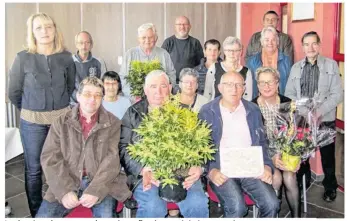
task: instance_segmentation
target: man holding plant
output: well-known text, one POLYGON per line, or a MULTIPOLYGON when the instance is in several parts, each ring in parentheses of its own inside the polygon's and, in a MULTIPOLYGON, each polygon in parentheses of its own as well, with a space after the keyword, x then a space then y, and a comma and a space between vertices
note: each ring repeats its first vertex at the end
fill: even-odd
MULTIPOLYGON (((167 214, 167 203, 159 197, 159 181, 154 179, 153 172, 150 167, 144 166, 139 162, 130 157, 127 147, 139 141, 140 136, 132 130, 138 128, 145 115, 159 107, 161 107, 169 96, 172 86, 166 73, 162 71, 156 70, 151 72, 146 76, 144 90, 146 97, 129 108, 122 119, 122 124, 120 146, 120 152, 121 162, 124 167, 127 174, 131 174, 137 178, 141 178, 134 190, 134 196, 138 203, 138 207, 136 217, 146 218, 163 217, 167 214)), ((199 218, 207 218, 209 214, 208 207, 208 200, 203 190, 200 178, 203 172, 202 167, 190 167, 188 177, 183 181, 183 186, 187 191, 187 197, 182 201, 177 203, 180 209, 182 215, 186 218, 190 217, 199 218)))
POLYGON ((276 217, 279 207, 279 202, 272 187, 272 175, 274 172, 274 167, 267 153, 267 142, 265 136, 260 109, 254 104, 241 98, 245 89, 245 84, 243 76, 236 72, 228 72, 222 76, 218 88, 222 96, 216 98, 202 107, 199 114, 199 118, 212 125, 212 140, 218 150, 214 156, 215 160, 209 162, 208 169, 208 176, 212 188, 218 197, 224 209, 224 217, 231 218, 238 217, 242 217, 247 214, 247 209, 242 192, 246 192, 254 201, 260 212, 260 217, 276 217), (221 172, 222 164, 220 153, 222 148, 245 147, 251 146, 260 146, 262 150, 264 165, 264 171, 261 176, 252 178, 229 178, 221 172))

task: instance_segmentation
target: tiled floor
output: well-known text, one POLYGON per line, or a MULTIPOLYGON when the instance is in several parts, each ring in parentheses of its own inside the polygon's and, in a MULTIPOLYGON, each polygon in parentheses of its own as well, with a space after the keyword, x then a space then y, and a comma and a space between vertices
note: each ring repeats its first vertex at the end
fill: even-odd
MULTIPOLYGON (((12 208, 12 213, 9 217, 23 218, 24 217, 30 217, 24 185, 24 165, 23 154, 5 163, 6 164, 5 171, 5 196, 6 200, 12 208)), ((322 196, 324 189, 320 182, 313 182, 311 186, 307 190, 307 201, 308 203, 307 208, 308 212, 303 214, 303 204, 302 207, 302 217, 313 218, 344 218, 344 193, 340 191, 337 192, 337 197, 334 202, 328 203, 322 200, 322 196)), ((336 171, 339 184, 344 185, 344 158, 342 157, 337 162, 337 171, 336 171)), ((337 139, 336 151, 338 156, 344 156, 344 139, 343 134, 338 134, 337 139)), ((218 207, 216 203, 210 201, 210 217, 221 217, 223 212, 221 208, 218 207)), ((281 209, 278 217, 290 217, 289 209, 285 199, 283 197, 281 209)), ((251 207, 247 216, 248 217, 253 217, 251 207)), ((43 195, 47 188, 47 184, 44 184, 43 189, 43 195)), ((132 211, 132 217, 135 217, 135 211, 132 211)))

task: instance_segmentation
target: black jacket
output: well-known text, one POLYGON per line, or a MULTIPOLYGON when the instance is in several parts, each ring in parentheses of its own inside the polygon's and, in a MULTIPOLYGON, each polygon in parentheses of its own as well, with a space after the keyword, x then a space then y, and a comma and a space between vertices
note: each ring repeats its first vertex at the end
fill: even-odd
POLYGON ((138 127, 142 121, 143 117, 148 113, 148 102, 146 98, 143 99, 129 107, 122 119, 121 131, 120 142, 119 141, 120 159, 121 163, 125 170, 128 175, 133 175, 136 177, 139 175, 143 167, 140 163, 130 158, 127 150, 127 146, 134 143, 140 139, 137 133, 132 130, 138 127))
POLYGON ((8 96, 11 101, 19 110, 22 108, 29 110, 41 112, 46 111, 58 110, 68 106, 70 97, 73 93, 75 80, 75 65, 70 52, 65 51, 47 56, 40 54, 29 53, 26 51, 20 51, 17 55, 9 72, 9 81, 8 96))

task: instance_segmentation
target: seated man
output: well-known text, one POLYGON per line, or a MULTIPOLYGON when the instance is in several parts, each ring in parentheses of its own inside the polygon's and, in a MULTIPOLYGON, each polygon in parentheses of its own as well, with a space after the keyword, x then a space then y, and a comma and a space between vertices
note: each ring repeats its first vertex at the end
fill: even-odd
POLYGON ((222 76, 218 88, 221 93, 221 96, 204 105, 201 109, 199 114, 199 118, 212 125, 212 139, 218 151, 214 155, 215 160, 209 162, 208 176, 211 186, 224 208, 224 217, 242 217, 247 214, 247 209, 242 192, 245 192, 253 199, 260 211, 260 217, 276 217, 279 207, 279 202, 271 185, 272 181, 273 166, 272 162, 267 153, 267 146, 260 110, 256 105, 243 99, 241 99, 245 89, 245 84, 244 79, 239 73, 233 72, 228 72, 222 76), (264 165, 264 172, 260 177, 248 178, 229 178, 221 173, 220 149, 234 146, 244 147, 251 146, 262 146, 264 165))
POLYGON ((41 154, 41 164, 49 187, 37 214, 36 217, 64 217, 74 208, 80 205, 92 209, 93 217, 101 217, 112 218, 114 213, 116 204, 115 199, 123 202, 132 195, 127 187, 126 182, 126 176, 120 173, 120 166, 118 145, 120 136, 121 121, 103 108, 101 104, 104 89, 101 80, 95 77, 88 77, 80 83, 77 93, 77 99, 79 103, 53 123, 50 129, 41 154))
MULTIPOLYGON (((145 114, 152 110, 161 106, 168 97, 172 88, 169 82, 169 78, 164 71, 156 70, 151 72, 146 76, 144 90, 146 97, 141 100, 130 107, 125 114, 122 120, 122 124, 120 144, 120 152, 121 162, 128 174, 130 174, 136 177, 142 176, 142 180, 140 180, 134 191, 134 196, 139 205, 137 212, 136 217, 159 218, 164 217, 167 213, 167 203, 159 197, 158 191, 159 181, 154 180, 152 172, 150 168, 141 166, 140 162, 131 159, 127 151, 127 146, 131 143, 138 141, 138 134, 132 130, 139 126, 145 114)), ((183 185, 187 190, 187 198, 177 204, 182 214, 185 218, 191 217, 198 218, 206 218, 209 216, 208 203, 208 199, 204 193, 200 179, 200 177, 203 171, 201 167, 192 167, 189 171, 190 176, 185 179, 183 185)))

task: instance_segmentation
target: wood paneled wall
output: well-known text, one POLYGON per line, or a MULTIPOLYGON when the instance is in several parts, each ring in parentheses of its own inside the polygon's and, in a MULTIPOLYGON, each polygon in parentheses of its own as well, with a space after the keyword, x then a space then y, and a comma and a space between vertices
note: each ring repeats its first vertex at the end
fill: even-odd
POLYGON ((126 50, 137 45, 137 28, 144 23, 150 22, 156 25, 158 36, 157 46, 161 46, 165 38, 174 34, 174 20, 177 15, 185 15, 190 19, 192 26, 190 34, 194 37, 199 39, 203 46, 204 41, 213 38, 217 39, 222 43, 226 36, 232 35, 236 35, 236 3, 6 3, 6 45, 5 68, 7 73, 12 64, 16 53, 22 50, 25 44, 26 32, 26 21, 31 14, 38 11, 47 13, 54 18, 64 37, 66 47, 74 54, 75 50, 74 36, 81 30, 87 30, 92 34, 94 41, 93 55, 103 59, 106 63, 108 70, 112 70, 119 71, 118 57, 123 55, 126 50))

